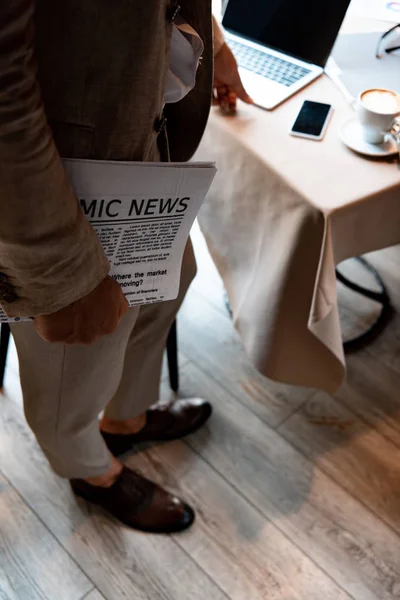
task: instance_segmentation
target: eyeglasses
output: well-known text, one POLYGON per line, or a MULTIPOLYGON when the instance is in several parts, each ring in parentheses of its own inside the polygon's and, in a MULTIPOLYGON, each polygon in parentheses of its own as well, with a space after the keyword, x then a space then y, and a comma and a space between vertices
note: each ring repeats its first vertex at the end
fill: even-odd
MULTIPOLYGON (((398 23, 387 31, 380 37, 376 50, 376 58, 382 58, 382 46, 385 39, 393 32, 397 29, 400 28, 400 23, 398 23)), ((389 54, 397 50, 400 50, 400 46, 393 46, 395 47, 390 47, 385 49, 385 52, 389 54)))

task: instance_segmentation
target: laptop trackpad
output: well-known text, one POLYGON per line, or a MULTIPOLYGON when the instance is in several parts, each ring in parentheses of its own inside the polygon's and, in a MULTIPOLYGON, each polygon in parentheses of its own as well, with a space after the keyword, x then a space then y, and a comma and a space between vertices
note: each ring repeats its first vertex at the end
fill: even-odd
POLYGON ((266 109, 272 109, 288 97, 289 88, 252 72, 243 68, 239 68, 239 72, 245 89, 254 101, 256 105, 266 109))

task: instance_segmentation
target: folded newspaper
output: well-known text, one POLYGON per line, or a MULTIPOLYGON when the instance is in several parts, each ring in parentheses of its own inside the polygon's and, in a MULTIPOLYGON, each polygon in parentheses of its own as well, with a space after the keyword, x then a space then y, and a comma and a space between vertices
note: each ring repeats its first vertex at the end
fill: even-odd
MULTIPOLYGON (((213 163, 141 163, 66 159, 64 165, 84 213, 96 231, 111 266, 110 274, 121 286, 130 306, 159 302, 175 299, 179 293, 180 274, 183 255, 190 231, 215 175, 216 169, 213 163)), ((0 311, 0 322, 17 321, 24 319, 10 319, 0 311)))

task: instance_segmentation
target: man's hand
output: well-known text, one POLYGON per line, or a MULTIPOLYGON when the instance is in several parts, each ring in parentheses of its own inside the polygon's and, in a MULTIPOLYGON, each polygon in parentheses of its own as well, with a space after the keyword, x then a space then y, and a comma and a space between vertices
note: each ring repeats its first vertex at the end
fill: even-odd
POLYGON ((128 311, 128 304, 119 284, 108 275, 93 291, 83 298, 60 310, 55 313, 36 317, 35 324, 37 332, 47 342, 61 342, 67 344, 79 344, 90 345, 100 338, 115 331, 121 318, 128 311))
POLYGON ((252 100, 244 88, 238 70, 238 66, 235 58, 227 43, 224 43, 220 50, 214 58, 214 104, 220 105, 222 111, 228 113, 234 113, 236 109, 236 102, 238 98, 247 103, 252 104, 252 100))

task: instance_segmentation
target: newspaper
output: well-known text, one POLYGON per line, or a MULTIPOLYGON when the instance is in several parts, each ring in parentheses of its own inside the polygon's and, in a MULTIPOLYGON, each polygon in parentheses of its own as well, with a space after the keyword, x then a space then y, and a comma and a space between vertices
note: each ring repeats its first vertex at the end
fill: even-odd
MULTIPOLYGON (((214 163, 158 163, 101 161, 66 159, 64 165, 84 213, 96 231, 111 266, 110 274, 121 286, 130 306, 154 303, 175 299, 179 291, 182 258, 191 228, 216 173, 214 163)), ((19 321, 24 319, 10 319, 1 311, 0 322, 19 321)))

